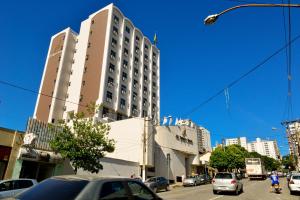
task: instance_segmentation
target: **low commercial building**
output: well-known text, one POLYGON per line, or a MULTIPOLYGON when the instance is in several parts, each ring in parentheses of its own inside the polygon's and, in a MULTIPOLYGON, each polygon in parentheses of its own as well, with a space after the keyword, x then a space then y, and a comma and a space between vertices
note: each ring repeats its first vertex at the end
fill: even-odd
POLYGON ((22 144, 23 136, 24 132, 10 129, 2 127, 0 127, 0 180, 3 179, 8 179, 12 178, 13 174, 13 170, 15 165, 17 156, 21 145, 22 144))

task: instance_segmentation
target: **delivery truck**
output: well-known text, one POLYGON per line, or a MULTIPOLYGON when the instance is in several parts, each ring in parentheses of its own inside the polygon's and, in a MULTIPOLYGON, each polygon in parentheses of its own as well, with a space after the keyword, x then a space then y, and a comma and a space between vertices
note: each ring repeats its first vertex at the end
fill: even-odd
POLYGON ((250 180, 257 179, 261 179, 263 180, 267 178, 267 173, 265 169, 265 167, 261 159, 259 158, 247 158, 245 159, 246 165, 246 171, 247 175, 250 180))

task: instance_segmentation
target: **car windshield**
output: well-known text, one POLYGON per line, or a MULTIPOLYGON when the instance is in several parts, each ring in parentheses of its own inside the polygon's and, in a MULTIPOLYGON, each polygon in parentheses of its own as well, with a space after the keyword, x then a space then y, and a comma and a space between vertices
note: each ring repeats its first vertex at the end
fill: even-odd
POLYGON ((156 182, 156 178, 150 178, 145 181, 146 182, 156 182))
POLYGON ((300 180, 300 175, 296 175, 298 176, 292 176, 292 179, 296 180, 300 180))
POLYGON ((30 189, 16 196, 16 199, 21 200, 72 200, 76 198, 76 197, 88 183, 88 181, 84 180, 72 180, 60 179, 52 178, 44 181, 30 189))
POLYGON ((226 173, 219 173, 214 177, 217 179, 232 179, 232 174, 226 173))

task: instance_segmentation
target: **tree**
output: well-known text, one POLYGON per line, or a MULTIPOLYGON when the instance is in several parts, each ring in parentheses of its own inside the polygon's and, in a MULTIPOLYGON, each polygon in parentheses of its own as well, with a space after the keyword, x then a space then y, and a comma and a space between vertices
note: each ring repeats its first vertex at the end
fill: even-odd
MULTIPOLYGON (((81 168, 88 171, 92 173, 98 173, 103 167, 101 163, 100 164, 100 159, 104 157, 107 152, 113 152, 115 148, 115 144, 114 140, 108 138, 110 128, 108 124, 106 124, 99 122, 94 122, 92 118, 86 118, 84 113, 79 113, 75 114, 70 114, 70 122, 61 121, 59 125, 61 127, 61 131, 58 132, 50 142, 50 145, 53 150, 61 154, 63 158, 69 159, 74 169, 75 175, 80 167, 81 168)), ((88 112, 95 111, 95 108, 89 107, 88 112)))
POLYGON ((287 155, 282 157, 282 161, 281 163, 284 167, 285 169, 294 170, 295 170, 295 163, 293 157, 291 155, 287 155))
POLYGON ((245 167, 245 158, 246 158, 248 154, 247 150, 242 147, 239 145, 231 145, 227 147, 225 147, 226 157, 228 165, 228 169, 231 171, 234 169, 244 169, 245 167))
POLYGON ((227 169, 228 163, 227 164, 226 154, 222 147, 217 147, 212 153, 210 157, 210 166, 219 170, 219 171, 223 171, 227 169))

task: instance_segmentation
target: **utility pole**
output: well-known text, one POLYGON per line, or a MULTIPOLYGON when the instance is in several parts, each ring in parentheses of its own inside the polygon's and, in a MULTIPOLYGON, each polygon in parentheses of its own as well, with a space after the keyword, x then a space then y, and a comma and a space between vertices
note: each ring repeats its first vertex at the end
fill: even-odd
MULTIPOLYGON (((147 117, 145 117, 144 119, 144 123, 143 140, 143 158, 142 175, 142 180, 145 181, 146 179, 146 159, 147 147, 146 149, 147 141, 146 134, 153 134, 148 132, 148 128, 146 132, 146 128, 150 127, 149 126, 148 124, 151 119, 147 117)), ((148 138, 149 140, 149 135, 148 138)))

